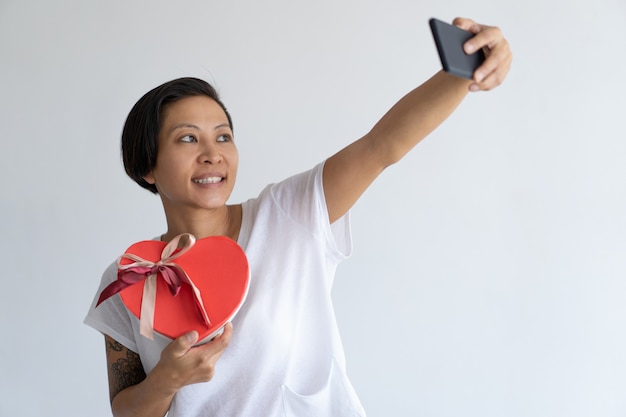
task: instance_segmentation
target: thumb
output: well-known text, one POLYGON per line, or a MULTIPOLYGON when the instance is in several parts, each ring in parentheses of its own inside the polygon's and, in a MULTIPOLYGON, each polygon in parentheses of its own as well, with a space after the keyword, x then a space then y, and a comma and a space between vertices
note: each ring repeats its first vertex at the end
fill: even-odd
POLYGON ((197 331, 193 330, 180 336, 171 343, 171 351, 174 356, 180 357, 186 354, 189 350, 197 341, 199 336, 197 331))

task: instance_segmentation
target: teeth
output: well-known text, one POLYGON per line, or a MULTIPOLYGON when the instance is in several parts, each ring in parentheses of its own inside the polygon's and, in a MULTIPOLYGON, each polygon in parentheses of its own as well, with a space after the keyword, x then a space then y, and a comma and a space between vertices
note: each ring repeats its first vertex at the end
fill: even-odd
POLYGON ((200 184, 210 184, 220 182, 222 179, 222 177, 207 177, 209 178, 197 179, 193 179, 193 182, 200 184))

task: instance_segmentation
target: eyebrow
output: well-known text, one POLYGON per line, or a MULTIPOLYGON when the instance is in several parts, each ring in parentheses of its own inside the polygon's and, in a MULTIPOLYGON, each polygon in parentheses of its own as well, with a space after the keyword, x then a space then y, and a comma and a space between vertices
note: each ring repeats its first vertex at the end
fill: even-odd
MULTIPOLYGON (((170 133, 178 129, 189 128, 191 128, 197 130, 201 130, 199 126, 189 123, 181 123, 174 125, 169 131, 170 133)), ((226 127, 230 129, 232 129, 229 123, 222 123, 220 124, 215 126, 213 130, 217 130, 226 127)))

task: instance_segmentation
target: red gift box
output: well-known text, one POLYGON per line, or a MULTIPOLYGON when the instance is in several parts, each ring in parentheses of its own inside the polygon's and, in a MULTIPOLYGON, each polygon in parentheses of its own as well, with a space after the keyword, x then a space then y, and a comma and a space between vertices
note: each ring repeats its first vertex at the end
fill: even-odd
POLYGON ((197 330, 200 343, 207 342, 217 335, 239 310, 245 299, 248 290, 250 275, 247 259, 241 247, 231 239, 221 236, 213 236, 196 240, 190 233, 178 236, 168 243, 154 240, 138 242, 130 246, 118 261, 118 279, 102 291, 97 305, 118 292, 125 306, 140 320, 141 334, 151 339, 153 330, 167 337, 174 339, 191 330, 197 330))

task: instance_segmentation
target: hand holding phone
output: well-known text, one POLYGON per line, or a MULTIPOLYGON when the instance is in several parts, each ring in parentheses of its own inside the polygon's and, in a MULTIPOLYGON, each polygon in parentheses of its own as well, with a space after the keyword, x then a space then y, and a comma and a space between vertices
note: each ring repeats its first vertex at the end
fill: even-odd
POLYGON ((469 79, 473 79, 473 73, 485 61, 485 55, 483 51, 479 50, 470 55, 466 54, 463 48, 463 44, 475 35, 473 33, 434 18, 430 18, 429 22, 441 62, 443 69, 448 73, 460 77, 469 79))

